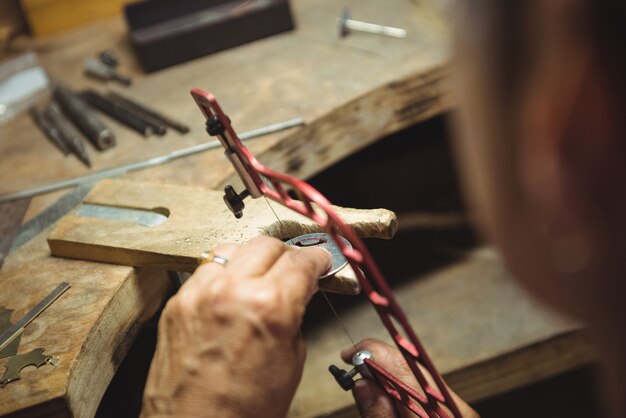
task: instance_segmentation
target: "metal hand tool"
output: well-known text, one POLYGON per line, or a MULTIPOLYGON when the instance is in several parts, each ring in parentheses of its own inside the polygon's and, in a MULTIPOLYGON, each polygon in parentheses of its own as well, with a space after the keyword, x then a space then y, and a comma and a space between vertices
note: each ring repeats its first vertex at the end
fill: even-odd
POLYGON ((392 27, 355 20, 351 18, 350 10, 346 8, 338 19, 340 32, 340 36, 343 37, 347 36, 352 31, 356 31, 382 35, 398 38, 405 38, 407 34, 406 30, 399 28, 392 27))
MULTIPOLYGON (((207 130, 210 135, 218 137, 225 150, 225 154, 239 175, 246 189, 239 194, 241 202, 248 196, 253 198, 264 197, 274 201, 318 223, 333 240, 351 266, 358 279, 364 293, 375 309, 405 360, 422 391, 415 390, 387 371, 372 358, 363 358, 361 367, 380 384, 387 394, 421 417, 462 418, 460 413, 445 384, 425 351, 377 265, 366 247, 352 228, 343 222, 327 199, 310 185, 293 177, 269 169, 260 164, 242 143, 233 129, 230 120, 224 113, 213 95, 200 89, 193 89, 191 94, 205 117, 207 130), (346 245, 342 237, 351 245, 346 245)), ((343 382, 346 378, 335 373, 335 377, 343 382)), ((237 209, 240 213, 244 209, 241 204, 237 209)))
POLYGON ((86 75, 105 81, 109 81, 111 80, 116 81, 124 85, 128 86, 132 84, 132 81, 130 77, 122 75, 118 73, 115 67, 110 66, 99 60, 91 58, 84 61, 84 71, 86 75))
POLYGON ((23 316, 13 325, 2 333, 0 336, 0 351, 13 341, 17 336, 21 335, 25 327, 44 311, 49 306, 57 299, 70 287, 70 283, 62 282, 45 297, 33 308, 23 316))
POLYGON ((84 184, 67 193, 43 211, 19 227, 15 235, 12 243, 8 252, 10 254, 25 244, 58 220, 67 213, 78 205, 89 192, 92 188, 94 184, 84 184))
POLYGON ((37 125, 46 136, 64 155, 68 155, 71 151, 63 139, 57 127, 36 108, 32 107, 29 111, 32 118, 37 125))
POLYGON ((80 161, 84 163, 87 167, 91 167, 91 162, 89 156, 86 151, 81 136, 71 123, 62 113, 59 107, 55 102, 51 102, 46 108, 43 115, 55 126, 59 133, 60 137, 73 154, 74 153, 80 161))
POLYGON ((22 200, 0 204, 0 269, 2 266, 5 258, 8 254, 23 218, 30 202, 30 198, 27 198, 22 200))
POLYGON ((145 115, 153 118, 159 121, 183 134, 189 132, 189 127, 161 113, 135 101, 114 92, 110 92, 106 95, 112 100, 119 104, 124 106, 140 115, 145 115))
POLYGON ((153 126, 142 119, 137 117, 107 98, 104 97, 92 90, 84 90, 79 96, 92 106, 124 124, 142 135, 146 137, 152 135, 154 132, 153 126))
POLYGON ((23 329, 43 311, 69 288, 69 284, 65 283, 61 283, 39 303, 25 315, 14 324, 10 323, 10 316, 13 311, 0 307, 0 346, 0 358, 10 356, 5 365, 5 372, 0 380, 0 389, 9 383, 20 379, 20 371, 27 366, 34 366, 39 367, 46 363, 55 364, 56 360, 53 356, 43 355, 44 349, 40 348, 35 349, 27 353, 16 355, 19 345, 20 339, 23 329))
MULTIPOLYGON (((50 192, 66 188, 88 184, 92 184, 97 181, 107 178, 114 177, 130 172, 144 169, 162 164, 168 163, 177 159, 201 153, 212 149, 221 147, 220 141, 215 140, 210 142, 200 144, 174 151, 164 155, 133 163, 109 169, 102 170, 91 174, 35 187, 25 190, 7 194, 0 196, 0 203, 6 202, 50 192)), ((285 121, 270 125, 247 132, 241 135, 241 140, 246 140, 255 138, 299 126, 305 123, 302 118, 295 118, 285 121)))
POLYGON ((67 87, 57 84, 54 89, 54 96, 70 119, 74 122, 85 135, 88 140, 99 150, 105 150, 115 145, 115 137, 113 133, 95 114, 86 103, 67 87))
POLYGON ((110 50, 104 50, 106 51, 102 51, 99 55, 100 61, 106 65, 114 68, 118 66, 119 65, 119 61, 114 51, 110 50))
MULTIPOLYGON (((155 133, 160 136, 165 135, 167 131, 167 124, 163 120, 159 119, 137 107, 132 104, 128 100, 122 99, 114 93, 109 92, 105 97, 125 112, 134 116, 135 117, 140 119, 151 126, 155 133)), ((182 126, 186 129, 188 127, 182 126)))

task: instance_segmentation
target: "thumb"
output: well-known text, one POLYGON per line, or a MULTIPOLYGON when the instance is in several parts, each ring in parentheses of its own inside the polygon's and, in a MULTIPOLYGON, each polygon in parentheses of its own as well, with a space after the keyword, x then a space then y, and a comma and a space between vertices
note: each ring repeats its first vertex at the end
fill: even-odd
POLYGON ((354 387, 352 391, 357 407, 362 418, 395 418, 398 416, 393 402, 382 389, 379 385, 372 381, 367 379, 360 379, 355 382, 354 387))

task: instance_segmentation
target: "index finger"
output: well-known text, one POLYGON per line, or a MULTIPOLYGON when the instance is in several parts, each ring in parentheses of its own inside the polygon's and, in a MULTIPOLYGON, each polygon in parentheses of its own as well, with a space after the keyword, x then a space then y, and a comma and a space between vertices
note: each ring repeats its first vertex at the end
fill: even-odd
POLYGON ((318 280, 325 273, 330 270, 332 263, 332 258, 330 253, 326 249, 313 247, 303 248, 289 246, 287 249, 270 269, 268 275, 271 280, 277 281, 279 286, 287 291, 294 302, 307 303, 318 288, 318 280))

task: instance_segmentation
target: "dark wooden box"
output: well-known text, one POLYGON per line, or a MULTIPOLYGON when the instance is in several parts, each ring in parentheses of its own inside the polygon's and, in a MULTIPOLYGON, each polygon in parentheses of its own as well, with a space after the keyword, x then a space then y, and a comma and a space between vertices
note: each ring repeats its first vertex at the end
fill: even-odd
POLYGON ((288 0, 185 0, 181 1, 163 0, 152 0, 126 5, 125 16, 129 29, 129 37, 144 70, 150 72, 262 38, 293 29, 294 25, 288 0))

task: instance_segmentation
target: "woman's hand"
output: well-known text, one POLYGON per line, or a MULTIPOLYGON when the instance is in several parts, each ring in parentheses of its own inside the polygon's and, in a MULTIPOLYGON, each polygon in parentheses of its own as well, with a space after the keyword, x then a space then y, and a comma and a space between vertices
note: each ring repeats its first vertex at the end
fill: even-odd
MULTIPOLYGON (((378 384, 368 379, 361 379, 356 382, 352 392, 362 418, 415 418, 416 415, 390 398, 378 384)), ((395 348, 381 341, 373 339, 366 339, 356 344, 356 347, 350 347, 342 351, 341 355, 344 360, 349 363, 356 352, 364 349, 371 352, 375 361, 392 374, 415 389, 419 387, 402 354, 395 348)), ((449 389, 452 397, 464 418, 479 418, 478 414, 465 402, 449 389)))
POLYGON ((225 244, 215 249, 215 254, 228 260, 225 266, 215 262, 201 265, 174 297, 167 304, 160 319, 157 346, 145 389, 142 417, 235 417, 276 418, 285 416, 301 376, 305 355, 305 349, 300 333, 300 326, 306 305, 317 288, 317 279, 331 267, 330 253, 322 249, 290 247, 275 239, 261 236, 245 245, 225 244))

